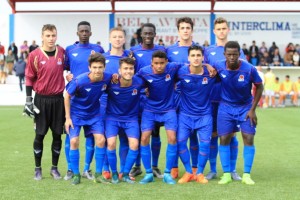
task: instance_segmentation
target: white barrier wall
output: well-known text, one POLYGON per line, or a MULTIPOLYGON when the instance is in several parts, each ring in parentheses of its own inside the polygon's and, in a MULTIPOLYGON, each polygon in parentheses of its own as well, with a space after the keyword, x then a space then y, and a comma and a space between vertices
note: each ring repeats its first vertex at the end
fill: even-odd
POLYGON ((175 42, 178 41, 178 32, 176 24, 178 18, 184 17, 186 16, 191 17, 194 23, 194 28, 193 41, 198 42, 202 45, 205 40, 209 41, 210 35, 210 14, 195 14, 191 13, 185 14, 171 14, 162 13, 158 14, 115 14, 115 24, 121 24, 125 30, 127 34, 126 38, 127 42, 127 47, 129 48, 130 41, 132 36, 141 25, 141 23, 153 23, 156 27, 157 35, 154 42, 157 44, 159 39, 163 39, 165 45, 169 45, 171 41, 175 42))
POLYGON ((241 14, 217 14, 216 17, 224 17, 229 21, 230 30, 229 39, 238 41, 241 45, 246 42, 248 49, 255 39, 257 47, 260 47, 262 42, 266 42, 266 46, 269 48, 272 44, 273 41, 275 41, 280 50, 282 57, 286 47, 289 42, 296 44, 300 44, 300 15, 296 13, 291 14, 281 13, 263 14, 265 13, 245 13, 241 14))
POLYGON ((29 45, 31 44, 32 40, 36 40, 39 45, 41 44, 41 29, 44 24, 55 24, 57 28, 58 32, 58 36, 57 43, 64 48, 78 40, 78 36, 76 35, 77 29, 77 24, 81 21, 87 21, 91 23, 92 29, 92 35, 90 39, 90 43, 95 43, 100 40, 105 50, 108 50, 109 45, 108 38, 109 31, 108 29, 109 25, 109 21, 108 14, 98 14, 94 13, 86 14, 71 13, 67 14, 56 13, 50 14, 44 14, 40 13, 38 14, 15 14, 15 42, 18 46, 18 49, 22 45, 23 41, 27 40, 29 45))

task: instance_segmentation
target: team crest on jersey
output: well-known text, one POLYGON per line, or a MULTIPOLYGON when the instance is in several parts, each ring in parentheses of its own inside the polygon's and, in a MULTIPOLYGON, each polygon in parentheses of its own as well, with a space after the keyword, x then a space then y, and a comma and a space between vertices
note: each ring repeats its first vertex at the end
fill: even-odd
POLYGON ((42 63, 43 65, 47 62, 45 61, 41 61, 41 65, 42 63))
POLYGON ((92 50, 91 53, 91 55, 96 53, 95 50, 92 50))
POLYGON ((78 53, 73 53, 72 55, 75 57, 77 57, 78 53))
POLYGON ((137 95, 138 92, 137 89, 134 89, 132 93, 132 95, 137 95))
POLYGON ((166 81, 170 81, 171 79, 170 74, 167 74, 165 80, 166 81))
POLYGON ((238 81, 239 82, 244 82, 244 75, 240 75, 238 81))
POLYGON ((185 82, 188 83, 191 81, 188 79, 184 79, 185 82))
POLYGON ((107 87, 107 85, 105 83, 102 87, 101 91, 105 91, 107 87))
POLYGON ((140 57, 142 57, 144 55, 142 54, 136 54, 140 57))
POLYGON ((175 55, 179 54, 179 51, 171 52, 175 55))
POLYGON ((91 88, 86 88, 85 90, 88 92, 90 92, 91 88))
POLYGON ((207 77, 204 77, 202 81, 202 84, 208 84, 208 80, 207 77))
POLYGON ((62 61, 61 58, 58 58, 57 64, 60 65, 62 65, 62 61))
POLYGON ((111 61, 107 60, 104 62, 108 63, 111 61))
POLYGON ((210 54, 214 56, 216 53, 217 52, 211 52, 210 54))
POLYGON ((112 92, 116 95, 117 95, 121 92, 115 91, 112 92))

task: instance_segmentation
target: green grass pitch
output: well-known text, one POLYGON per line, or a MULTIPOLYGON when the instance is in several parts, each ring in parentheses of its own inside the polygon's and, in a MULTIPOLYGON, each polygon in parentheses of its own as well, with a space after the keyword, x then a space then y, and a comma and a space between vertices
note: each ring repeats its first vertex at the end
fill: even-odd
MULTIPOLYGON (((22 107, 0 107, 0 133, 1 137, 0 142, 0 199, 6 200, 9 199, 39 199, 43 200, 50 199, 56 199, 60 200, 67 199, 144 199, 169 199, 173 200, 178 199, 235 199, 254 200, 281 199, 285 200, 300 199, 300 177, 299 173, 300 159, 300 148, 299 144, 300 140, 300 108, 270 109, 258 109, 257 113, 258 117, 258 121, 257 134, 255 138, 256 150, 256 155, 252 172, 252 177, 256 183, 254 186, 248 186, 236 181, 227 185, 218 185, 216 180, 212 180, 206 185, 201 185, 194 182, 186 184, 166 185, 160 179, 156 179, 155 182, 147 185, 141 185, 137 183, 133 185, 122 183, 115 185, 96 184, 91 181, 83 179, 81 184, 77 186, 72 186, 69 181, 60 180, 56 181, 51 178, 49 173, 51 164, 51 134, 48 133, 44 143, 44 153, 42 162, 43 174, 43 181, 37 181, 33 180, 34 169, 33 148, 33 140, 34 136, 32 120, 21 115, 22 107)), ((243 161, 242 156, 243 146, 240 134, 239 135, 240 148, 237 169, 240 175, 243 171, 243 161)), ((163 142, 159 165, 160 169, 164 169, 165 161, 165 146, 166 138, 163 133, 163 142)), ((66 171, 66 164, 63 148, 58 167, 63 176, 66 171)), ((83 168, 84 142, 83 136, 81 139, 81 172, 83 168)), ((218 177, 221 173, 221 166, 218 162, 218 177)), ((183 166, 180 165, 180 175, 183 175, 183 166)), ((91 166, 94 172, 94 161, 91 166)), ((139 176, 137 180, 142 179, 139 176)))

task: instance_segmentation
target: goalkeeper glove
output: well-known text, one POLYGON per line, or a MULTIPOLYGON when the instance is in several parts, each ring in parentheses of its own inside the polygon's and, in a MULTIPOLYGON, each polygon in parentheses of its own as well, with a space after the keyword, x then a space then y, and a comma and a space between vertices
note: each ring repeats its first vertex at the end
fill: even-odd
POLYGON ((26 102, 24 107, 23 114, 25 116, 27 115, 28 117, 33 118, 35 117, 35 114, 39 114, 40 112, 38 108, 32 103, 33 98, 31 96, 27 96, 29 97, 26 97, 26 102))

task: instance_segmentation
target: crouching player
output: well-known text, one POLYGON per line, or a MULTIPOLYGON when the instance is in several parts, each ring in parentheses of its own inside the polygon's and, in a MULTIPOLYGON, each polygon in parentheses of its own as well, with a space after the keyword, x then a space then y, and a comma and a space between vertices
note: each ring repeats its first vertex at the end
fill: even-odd
POLYGON ((195 179, 198 182, 204 184, 208 182, 203 173, 203 171, 209 156, 211 135, 212 133, 212 127, 211 104, 209 98, 212 87, 216 81, 216 77, 211 78, 207 69, 202 66, 203 56, 202 48, 198 46, 190 46, 188 50, 188 60, 191 63, 180 68, 178 72, 178 77, 181 87, 181 100, 179 108, 178 126, 177 139, 179 156, 185 167, 186 172, 178 182, 179 183, 186 183, 195 179), (199 143, 198 162, 196 176, 192 173, 192 169, 190 161, 190 154, 187 147, 187 141, 191 134, 197 134, 199 143))
POLYGON ((119 182, 119 178, 117 170, 116 145, 116 141, 117 135, 121 130, 125 132, 127 136, 129 143, 129 150, 126 158, 125 165, 123 170, 122 179, 124 182, 131 183, 135 183, 130 179, 129 174, 130 170, 136 160, 138 153, 138 148, 140 133, 139 125, 138 120, 140 97, 140 91, 143 87, 143 81, 140 77, 134 76, 134 67, 135 61, 131 58, 121 58, 119 62, 120 66, 119 70, 120 78, 117 84, 112 83, 108 86, 107 90, 108 96, 108 100, 106 112, 106 133, 105 133, 107 140, 107 155, 108 161, 112 171, 112 183, 116 184, 119 182))
POLYGON ((104 130, 104 125, 102 120, 100 120, 100 104, 99 99, 102 94, 106 90, 107 86, 111 79, 111 75, 107 73, 104 73, 105 65, 105 58, 99 53, 90 54, 89 60, 89 70, 91 71, 80 75, 66 85, 65 101, 66 119, 65 126, 67 134, 69 134, 71 147, 69 154, 71 163, 71 167, 74 174, 72 181, 72 184, 76 185, 80 183, 79 162, 80 155, 79 154, 79 135, 81 127, 83 126, 86 135, 93 134, 96 144, 95 155, 96 165, 95 182, 110 183, 101 175, 103 164, 103 160, 106 153, 104 130))
POLYGON ((230 143, 231 139, 234 135, 234 130, 237 125, 239 125, 241 129, 244 145, 244 151, 243 155, 244 159, 244 173, 241 182, 252 186, 255 182, 251 179, 250 174, 255 154, 254 137, 256 130, 257 118, 255 110, 263 91, 262 81, 255 67, 243 60, 239 59, 240 53, 240 47, 238 43, 233 41, 230 41, 225 44, 224 53, 226 59, 216 63, 215 67, 218 72, 221 82, 221 101, 219 107, 217 119, 217 129, 220 139, 219 153, 222 167, 224 174, 218 184, 226 184, 231 182, 232 180, 230 172, 230 156, 231 158, 230 143), (252 83, 256 88, 254 100, 251 94, 252 83))

